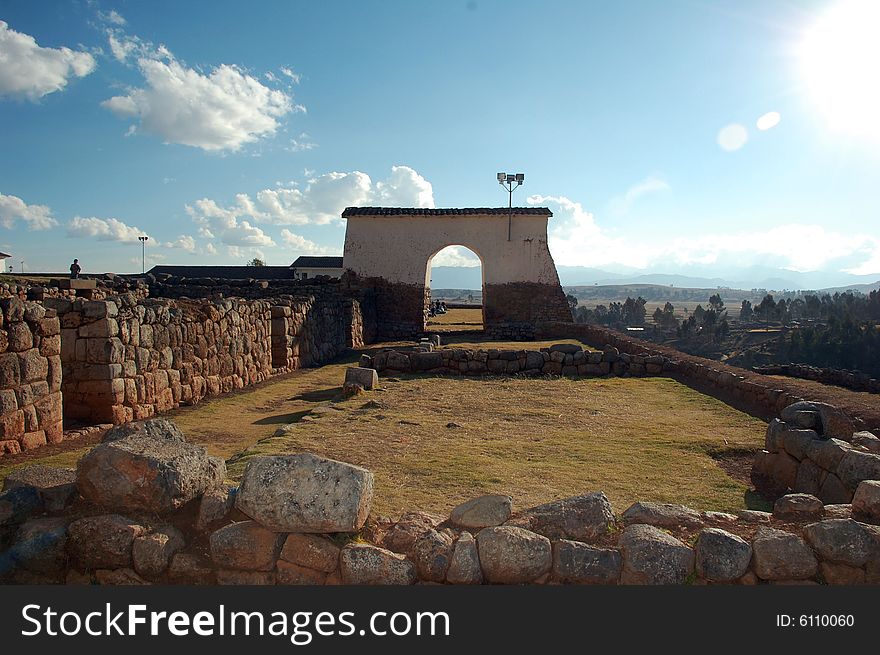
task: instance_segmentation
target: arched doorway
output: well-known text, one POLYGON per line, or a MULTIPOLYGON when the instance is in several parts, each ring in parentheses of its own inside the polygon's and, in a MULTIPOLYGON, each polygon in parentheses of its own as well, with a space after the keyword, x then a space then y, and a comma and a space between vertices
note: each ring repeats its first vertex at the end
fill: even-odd
POLYGON ((443 247, 432 255, 427 261, 426 287, 429 291, 425 325, 426 332, 442 332, 483 331, 484 326, 483 303, 485 291, 485 277, 482 260, 478 253, 464 245, 453 244, 443 247))

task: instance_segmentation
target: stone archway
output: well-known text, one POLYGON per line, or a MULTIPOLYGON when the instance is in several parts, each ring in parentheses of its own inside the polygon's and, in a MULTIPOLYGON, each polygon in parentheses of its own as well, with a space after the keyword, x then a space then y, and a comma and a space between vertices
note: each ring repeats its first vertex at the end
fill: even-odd
MULTIPOLYGON (((482 299, 480 307, 482 331, 485 327, 485 311, 486 288, 485 280, 486 270, 482 255, 465 245, 460 243, 452 243, 441 247, 429 257, 426 267, 426 288, 428 288, 431 295, 431 299, 434 300, 433 291, 433 287, 431 279, 433 268, 433 261, 435 257, 449 247, 461 247, 466 249, 475 255, 480 262, 480 290, 482 299)), ((426 325, 426 331, 428 326, 426 325)))
POLYGON ((514 208, 508 227, 508 208, 454 208, 446 209, 350 207, 341 214, 347 221, 343 266, 351 283, 375 291, 378 337, 382 339, 411 338, 424 333, 428 262, 432 256, 447 245, 463 245, 480 256, 483 268, 484 324, 486 333, 495 338, 527 339, 532 337, 538 324, 547 321, 571 321, 572 317, 547 242, 547 223, 552 214, 548 208, 514 208))

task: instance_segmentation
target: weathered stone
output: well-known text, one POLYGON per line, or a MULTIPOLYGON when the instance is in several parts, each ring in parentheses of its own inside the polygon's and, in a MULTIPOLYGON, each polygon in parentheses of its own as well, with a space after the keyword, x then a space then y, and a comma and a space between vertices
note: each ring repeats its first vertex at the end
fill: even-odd
POLYGON ((338 567, 340 548, 326 537, 310 534, 289 534, 286 539, 280 555, 281 559, 287 562, 325 573, 333 572, 338 567))
POLYGON ((455 544, 452 557, 446 578, 448 583, 461 585, 480 584, 484 581, 475 539, 469 532, 462 532, 455 544))
MULTIPOLYGON (((276 575, 274 571, 254 571, 232 570, 221 569, 216 572, 216 580, 218 585, 236 585, 259 586, 269 586, 276 584, 276 575)), ((279 578, 281 573, 279 569, 279 578)))
POLYGON ((822 502, 816 497, 808 494, 800 493, 790 494, 780 497, 774 504, 773 516, 778 519, 788 521, 803 521, 820 519, 824 514, 824 510, 822 502))
POLYGON ((552 564, 552 554, 550 540, 544 536, 519 527, 509 526, 483 528, 477 535, 476 539, 479 557, 484 576, 489 582, 513 584, 531 582, 550 571, 552 564))
MULTIPOLYGON (((68 538, 67 521, 62 518, 41 518, 30 520, 21 525, 16 535, 15 540, 10 550, 6 553, 16 565, 32 572, 50 574, 61 572, 67 564, 67 558, 66 547, 68 538)), ((5 557, 0 554, 0 561, 5 557)), ((0 563, 0 571, 4 567, 0 563)))
POLYGON ((851 566, 858 567, 865 566, 875 549, 873 537, 862 525, 851 519, 830 519, 811 524, 806 526, 804 532, 806 539, 822 559, 851 566))
POLYGON ((853 422, 844 412, 837 408, 824 403, 808 401, 800 401, 788 406, 781 411, 780 415, 783 421, 794 422, 798 412, 805 411, 819 412, 821 419, 823 434, 827 437, 832 437, 840 439, 849 439, 855 430, 853 422))
POLYGON ((820 572, 823 580, 829 585, 862 585, 866 583, 866 573, 864 569, 825 561, 820 563, 820 572))
POLYGON ((144 421, 138 421, 115 426, 106 432, 102 439, 103 443, 121 440, 132 435, 137 435, 153 439, 185 442, 186 440, 181 430, 173 421, 162 418, 154 418, 144 421))
POLYGON ((854 450, 850 450, 841 460, 837 468, 837 475, 848 490, 854 492, 861 482, 865 480, 875 480, 880 479, 880 455, 854 450))
POLYGON ((825 514, 825 518, 830 519, 845 519, 854 517, 853 516, 852 504, 832 504, 824 506, 825 514))
POLYGON ((880 454, 880 438, 876 437, 871 432, 863 431, 853 433, 851 443, 855 446, 857 446, 875 454, 880 454))
POLYGON ((625 525, 645 524, 663 528, 673 528, 682 526, 693 528, 702 527, 703 521, 699 512, 682 505, 666 503, 644 502, 636 502, 621 515, 625 525))
POLYGON ((817 411, 811 411, 801 410, 792 413, 790 422, 796 427, 821 432, 823 428, 821 420, 821 414, 817 411))
POLYGON ((373 474, 366 469, 305 453, 297 455, 262 457, 251 459, 245 470, 236 500, 236 508, 270 529, 281 532, 304 532, 319 533, 356 531, 362 527, 368 514, 373 494, 373 474))
POLYGON ((173 526, 166 526, 150 534, 137 537, 132 544, 132 555, 133 567, 139 575, 147 577, 158 577, 167 569, 174 554, 185 546, 183 534, 173 526))
POLYGON ((786 452, 780 452, 775 455, 773 461, 773 467, 771 473, 773 480, 781 486, 785 488, 793 488, 796 482, 799 463, 798 460, 786 452))
POLYGON ((68 544, 68 551, 81 568, 88 570, 126 568, 132 566, 132 546, 135 539, 148 531, 143 525, 138 524, 127 518, 116 514, 109 514, 79 519, 71 523, 68 528, 69 537, 68 544))
POLYGON ((853 493, 847 489, 836 475, 828 472, 820 488, 819 497, 824 504, 844 504, 851 503, 853 497, 853 493))
POLYGON ((382 541, 383 546, 394 552, 411 555, 414 543, 421 535, 437 526, 442 520, 441 518, 424 512, 411 512, 403 515, 399 521, 387 532, 382 541))
POLYGON ((254 521, 243 521, 225 526, 212 533, 209 539, 211 558, 218 566, 246 570, 268 571, 274 568, 283 540, 283 535, 271 531, 254 521))
POLYGON ((694 551, 674 537, 653 526, 641 524, 627 526, 619 540, 619 545, 623 558, 623 566, 620 582, 624 584, 646 584, 655 585, 684 584, 694 569, 694 551))
POLYGON ((866 521, 872 523, 880 524, 880 480, 865 480, 858 485, 852 500, 852 512, 858 518, 866 521))
POLYGON ((450 520, 452 524, 462 528, 479 530, 485 527, 491 527, 501 525, 510 518, 512 500, 510 496, 502 495, 486 495, 468 501, 455 507, 451 513, 450 520))
POLYGON ((343 584, 368 585, 410 585, 416 581, 416 568, 406 557, 378 547, 366 544, 350 544, 341 550, 340 565, 343 584))
POLYGON ((421 580, 440 583, 444 581, 453 555, 453 539, 448 530, 441 531, 429 530, 420 536, 413 545, 412 556, 418 575, 421 580))
POLYGON ((77 469, 77 487, 81 495, 95 504, 119 509, 152 511, 158 513, 169 512, 198 497, 207 490, 219 487, 226 476, 225 462, 221 458, 208 456, 204 448, 173 439, 159 439, 142 432, 137 432, 121 439, 104 443, 96 447, 79 461, 77 469))
POLYGON ((228 516, 234 505, 237 489, 232 488, 222 487, 206 491, 199 502, 199 509, 196 521, 196 529, 203 531, 209 528, 212 524, 222 520, 228 516))
POLYGON ((96 570, 94 574, 97 584, 102 585, 125 586, 150 585, 150 583, 138 575, 135 571, 130 568, 119 568, 121 569, 110 570, 104 569, 96 570))
POLYGON ((768 425, 765 435, 765 449, 773 454, 783 449, 783 442, 782 437, 787 429, 787 425, 778 419, 773 419, 768 425))
POLYGON ((0 527, 12 526, 24 522, 30 515, 43 511, 45 507, 42 499, 36 489, 29 487, 16 487, 3 491, 0 495, 0 527))
POLYGON ((13 470, 6 476, 3 486, 3 490, 21 487, 30 487, 36 490, 48 511, 61 511, 76 495, 76 473, 73 469, 53 467, 40 464, 21 467, 13 470))
POLYGON ((817 433, 812 430, 798 429, 788 429, 782 433, 782 443, 786 452, 799 461, 805 459, 814 441, 818 439, 817 433))
POLYGON ((752 556, 752 549, 749 543, 738 536, 723 530, 715 528, 708 528, 701 531, 695 547, 696 567, 697 574, 708 580, 718 582, 732 582, 740 578, 745 574, 752 556))
POLYGON ((793 580, 811 578, 817 573, 818 563, 814 554, 807 544, 799 536, 775 529, 761 526, 756 533, 752 542, 753 556, 753 568, 758 577, 765 580, 793 580))
POLYGON ((799 465, 794 487, 795 492, 816 496, 820 493, 821 485, 822 470, 815 463, 808 459, 804 459, 799 465))
POLYGON ((176 584, 199 585, 211 585, 216 583, 215 569, 201 557, 195 554, 178 552, 174 555, 168 568, 168 575, 169 581, 176 584))
POLYGON ((350 367, 346 369, 344 383, 352 383, 361 385, 366 390, 371 390, 378 387, 378 375, 375 369, 363 367, 350 367))
POLYGON ((807 457, 814 462, 821 468, 827 471, 835 471, 840 461, 847 452, 851 449, 851 445, 844 441, 834 438, 825 440, 817 440, 812 442, 807 452, 807 457))
POLYGON ((516 514, 503 525, 520 527, 542 535, 550 539, 568 539, 589 543, 608 533, 615 521, 612 506, 603 491, 567 498, 532 508, 516 514))
POLYGON ((584 584, 616 584, 620 576, 622 567, 622 558, 618 550, 599 548, 579 542, 567 540, 554 541, 552 546, 553 554, 552 574, 554 579, 560 582, 584 584))

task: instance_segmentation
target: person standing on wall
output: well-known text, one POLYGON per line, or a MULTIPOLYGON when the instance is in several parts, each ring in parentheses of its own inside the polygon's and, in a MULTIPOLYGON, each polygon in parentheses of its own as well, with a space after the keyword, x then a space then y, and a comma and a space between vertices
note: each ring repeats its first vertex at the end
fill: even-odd
POLYGON ((81 271, 81 268, 78 262, 78 259, 74 259, 70 267, 70 279, 78 279, 81 271))

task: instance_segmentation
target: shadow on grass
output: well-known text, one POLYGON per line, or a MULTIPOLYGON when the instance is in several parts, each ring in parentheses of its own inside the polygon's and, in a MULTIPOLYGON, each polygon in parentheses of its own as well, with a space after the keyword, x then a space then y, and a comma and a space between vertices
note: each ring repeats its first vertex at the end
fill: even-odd
POLYGON ((254 422, 253 425, 267 425, 286 424, 299 422, 303 417, 311 412, 311 410, 302 410, 296 412, 281 414, 265 417, 254 422))
POLYGON ((308 402, 316 402, 314 403, 326 402, 334 399, 342 393, 342 387, 333 387, 326 389, 318 390, 306 392, 290 398, 291 401, 298 400, 308 402))
POLYGON ((747 509, 768 512, 773 512, 773 503, 768 500, 757 491, 753 489, 749 489, 744 494, 744 501, 747 509))

